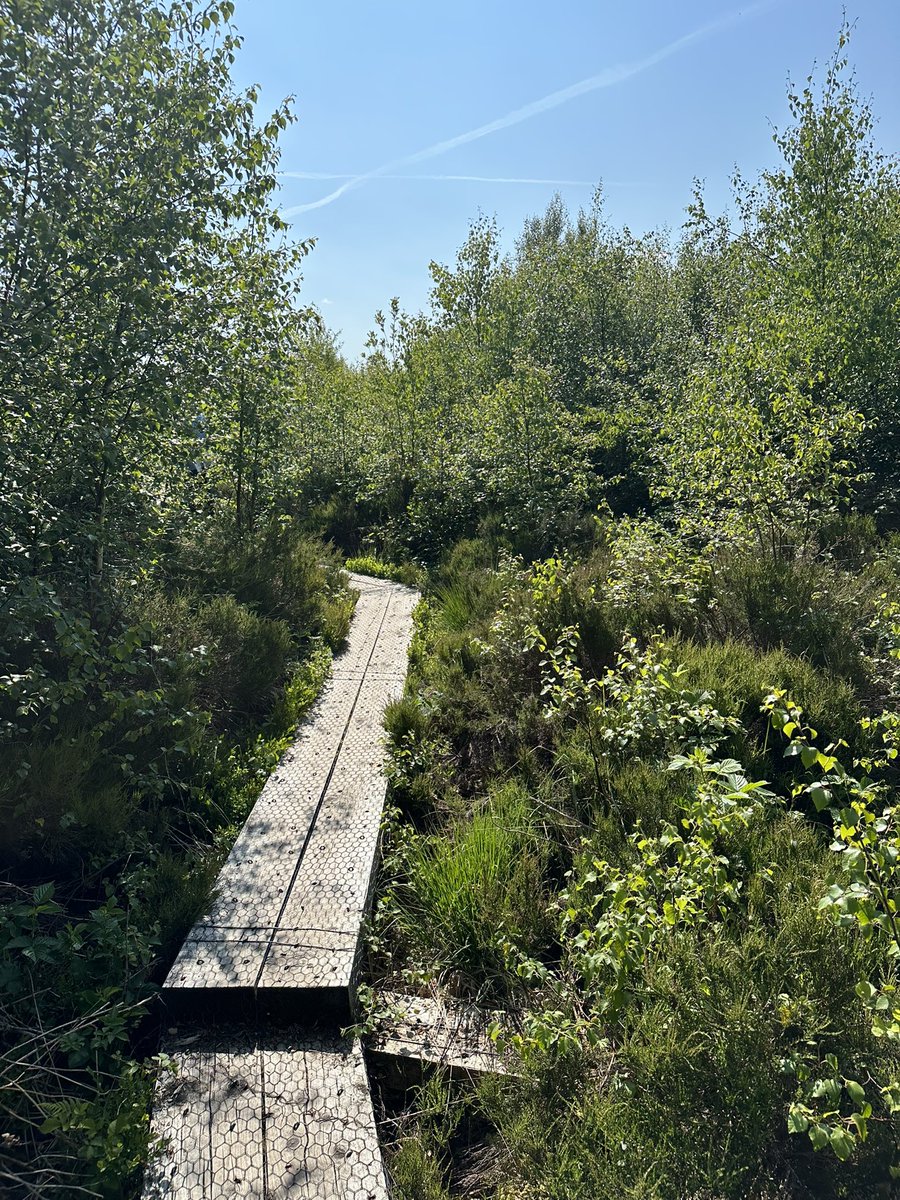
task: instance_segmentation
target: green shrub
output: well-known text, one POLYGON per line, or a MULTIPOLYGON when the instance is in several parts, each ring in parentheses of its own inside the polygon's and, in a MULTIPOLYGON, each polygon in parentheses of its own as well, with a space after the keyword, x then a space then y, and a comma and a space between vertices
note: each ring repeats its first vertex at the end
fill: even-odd
POLYGON ((393 1186, 392 1193, 399 1200, 450 1200, 450 1194, 444 1184, 444 1173, 433 1149, 417 1134, 404 1138, 392 1151, 388 1158, 389 1172, 393 1186))
POLYGON ((821 551, 845 567, 857 570, 867 565, 880 551, 882 545, 875 518, 870 514, 858 512, 847 512, 835 515, 823 522, 818 532, 818 541, 821 551))
POLYGON ((634 759, 617 767, 611 774, 610 787, 614 800, 614 810, 619 830, 634 828, 638 825, 651 836, 657 834, 663 822, 675 820, 690 783, 683 772, 672 772, 664 765, 634 759))
POLYGON ((200 606, 196 616, 197 624, 207 640, 207 652, 198 682, 198 700, 222 726, 234 725, 261 715, 272 703, 277 685, 283 681, 291 648, 291 631, 286 623, 259 616, 230 596, 219 596, 200 606))
MULTIPOLYGON (((750 765, 763 762, 761 755, 768 737, 768 723, 761 711, 762 699, 771 686, 785 688, 805 710, 809 721, 829 742, 843 737, 851 746, 859 744, 861 707, 853 689, 848 682, 780 648, 761 653, 745 643, 737 641, 698 643, 683 640, 672 645, 672 656, 683 666, 685 687, 712 692, 719 711, 740 721, 745 732, 737 738, 733 747, 737 757, 750 765)), ((766 770, 781 769, 784 765, 780 746, 766 761, 766 770)))
POLYGON ((78 868, 93 859, 106 860, 115 856, 134 817, 134 802, 118 779, 104 766, 102 746, 99 739, 80 732, 70 736, 38 737, 22 748, 13 765, 0 778, 0 860, 5 866, 17 861, 17 876, 21 882, 48 867, 66 871, 78 868))
POLYGON ((178 951, 187 931, 201 915, 207 903, 222 862, 222 854, 200 843, 183 850, 162 849, 151 861, 144 888, 144 901, 147 911, 152 912, 158 924, 160 941, 159 958, 164 962, 170 961, 178 951))
POLYGON ((358 552, 361 534, 359 505, 356 496, 337 489, 327 500, 313 509, 309 515, 309 527, 322 533, 323 538, 349 552, 358 552))
POLYGON ((0 892, 0 1004, 5 1018, 0 1045, 0 1073, 22 1084, 5 1122, 11 1140, 0 1145, 0 1172, 34 1166, 39 1185, 50 1165, 64 1161, 74 1180, 102 1196, 129 1195, 147 1151, 151 1075, 132 1066, 152 977, 164 972, 187 929, 206 902, 215 870, 302 714, 318 693, 331 661, 326 641, 344 636, 353 604, 336 567, 325 570, 298 551, 266 598, 261 587, 252 603, 298 614, 306 623, 299 631, 228 594, 203 595, 196 587, 168 590, 155 580, 145 581, 102 618, 68 608, 50 588, 27 579, 0 615, 0 727, 5 745, 0 770, 0 870, 17 884, 0 892), (303 600, 300 577, 319 591, 303 600))
POLYGON ((599 596, 608 610, 607 620, 613 625, 617 642, 627 632, 645 642, 661 630, 671 634, 694 635, 703 627, 710 601, 710 568, 707 560, 688 539, 653 518, 600 522, 602 540, 584 567, 594 578, 599 596))
POLYGON ((164 582, 168 592, 180 590, 202 596, 229 595, 261 617, 286 622, 296 643, 324 633, 324 606, 345 591, 341 578, 341 563, 336 553, 292 524, 275 522, 238 542, 228 527, 208 529, 190 540, 172 546, 164 582))
POLYGON ((44 1103, 42 1111, 46 1114, 40 1130, 49 1140, 41 1148, 45 1156, 51 1145, 54 1153, 68 1159, 69 1163, 81 1162, 85 1170, 85 1192, 112 1200, 135 1193, 151 1150, 150 1110, 157 1071, 153 1062, 146 1063, 122 1061, 117 1070, 99 1076, 96 1095, 91 1097, 65 1096, 44 1103))
POLYGON ((872 949, 851 933, 838 933, 818 916, 816 900, 832 865, 814 829, 787 815, 769 826, 755 826, 745 847, 746 911, 727 925, 690 930, 666 940, 648 962, 612 1048, 601 1049, 594 1058, 551 1054, 531 1060, 534 1079, 493 1091, 490 1107, 521 1174, 538 1194, 565 1200, 589 1200, 604 1195, 681 1200, 686 1196, 712 1196, 730 1200, 810 1195, 835 1198, 877 1195, 897 1151, 890 1124, 882 1120, 847 1165, 831 1155, 811 1154, 807 1139, 787 1134, 787 1111, 798 1084, 789 1066, 797 1058, 837 1053, 844 1070, 858 1078, 884 1072, 884 1050, 872 1037, 868 1016, 855 994, 855 984, 871 967, 872 949))
POLYGON ((504 579, 498 571, 502 556, 495 542, 481 539, 466 539, 457 543, 432 575, 429 590, 442 627, 459 633, 492 618, 502 596, 504 579))
POLYGON ((387 766, 387 773, 391 788, 391 799, 404 816, 418 826, 443 818, 462 807, 454 779, 449 749, 445 741, 430 735, 428 718, 422 708, 411 698, 406 697, 389 705, 385 713, 385 725, 389 738, 390 755, 387 766))
POLYGON ((341 592, 327 596, 322 600, 321 619, 321 631, 326 645, 333 650, 339 649, 348 637, 352 618, 355 608, 355 597, 351 592, 341 592))
POLYGON ((385 728, 395 746, 412 741, 421 742, 426 735, 427 725, 426 713, 413 698, 405 697, 389 704, 385 710, 384 719, 385 728))
POLYGON ((206 600, 193 593, 181 592, 171 596, 155 591, 143 595, 143 607, 158 636, 173 655, 193 655, 184 675, 189 701, 212 714, 215 727, 234 729, 269 712, 288 676, 290 664, 298 651, 287 622, 261 616, 229 595, 218 595, 206 600))
POLYGON ((286 683, 271 713, 269 725, 276 735, 281 734, 293 736, 295 727, 313 704, 331 670, 332 655, 328 647, 323 645, 316 648, 307 658, 291 666, 286 683))
POLYGON ((862 620, 860 581, 823 563, 780 561, 775 563, 749 554, 730 555, 717 565, 715 586, 716 608, 709 621, 719 637, 744 640, 763 652, 779 648, 850 679, 859 680, 863 674, 860 638, 862 620))
POLYGON ((462 539, 456 542, 446 554, 434 573, 435 583, 440 587, 455 579, 461 578, 485 580, 496 574, 503 556, 509 553, 509 547, 493 532, 474 538, 462 539))
MULTIPOLYGON (((819 919, 816 905, 834 865, 818 826, 792 814, 752 823, 725 843, 718 835, 708 852, 727 855, 737 901, 718 905, 644 956, 613 1029, 597 1026, 595 1036, 616 1033, 614 1065, 554 1049, 539 1065, 537 1076, 492 1097, 490 1111, 514 1160, 504 1176, 543 1196, 574 1200, 608 1194, 669 1200, 697 1197, 865 1196, 884 1178, 895 1151, 891 1124, 884 1119, 848 1165, 810 1152, 808 1139, 789 1135, 786 1116, 800 1084, 786 1067, 798 1053, 819 1061, 833 1051, 847 1072, 862 1079, 880 1070, 867 1015, 854 989, 870 973, 876 951, 819 919)), ((448 986, 547 1005, 551 1027, 564 992, 555 939, 545 919, 529 922, 514 901, 528 895, 527 909, 543 913, 585 841, 613 866, 633 863, 630 830, 658 837, 666 822, 681 834, 686 775, 667 770, 667 758, 653 739, 637 740, 622 754, 590 746, 583 717, 548 721, 541 713, 544 674, 526 636, 531 625, 551 631, 568 623, 592 629, 593 647, 572 663, 585 674, 607 657, 624 614, 640 612, 647 627, 665 609, 657 595, 604 596, 596 581, 605 551, 599 550, 591 568, 554 562, 528 571, 505 568, 492 584, 440 575, 419 633, 413 686, 418 693, 391 712, 388 723, 396 744, 410 748, 409 775, 432 824, 429 834, 409 837, 400 882, 392 882, 389 905, 400 964, 443 977, 448 986), (538 962, 527 992, 496 948, 501 937, 538 962), (436 802, 436 779, 462 781, 471 816, 436 802), (481 806, 476 797, 493 775, 512 778, 481 806), (531 834, 510 841, 519 810, 531 834), (516 864, 536 861, 538 872, 523 875, 516 864), (538 821, 548 840, 535 850, 538 821)), ((802 704, 823 739, 860 744, 855 658, 842 676, 813 654, 789 652, 774 633, 766 649, 747 623, 720 642, 702 606, 680 601, 669 627, 697 633, 662 642, 673 664, 683 664, 674 691, 662 675, 646 698, 664 725, 675 694, 710 692, 715 709, 741 726, 722 725, 721 756, 734 755, 785 793, 795 765, 771 741, 760 704, 770 686, 786 687, 802 704)), ((446 1188, 446 1171, 423 1176, 425 1158, 406 1148, 399 1162, 416 1178, 446 1188)), ((601 726, 616 729, 615 701, 608 687, 601 726)), ((828 636, 849 630, 850 609, 837 606, 841 619, 828 636)))

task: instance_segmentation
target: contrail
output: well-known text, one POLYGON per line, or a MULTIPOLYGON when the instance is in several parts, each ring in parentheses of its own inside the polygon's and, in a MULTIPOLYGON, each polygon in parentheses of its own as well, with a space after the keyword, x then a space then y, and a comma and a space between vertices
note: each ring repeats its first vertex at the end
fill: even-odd
MULTIPOLYGON (((447 174, 394 174, 380 173, 376 178, 390 180, 446 182, 451 181, 520 185, 548 185, 582 187, 594 187, 598 181, 525 177, 493 177, 477 175, 447 174)), ((310 180, 352 180, 359 177, 351 173, 304 172, 282 171, 281 176, 287 178, 310 180)), ((609 182, 604 181, 604 187, 635 186, 625 183, 609 182)))
POLYGON ((417 152, 391 161, 369 171, 347 178, 339 187, 318 200, 284 209, 281 216, 290 217, 328 205, 346 193, 373 179, 388 175, 402 168, 436 157, 459 147, 520 123, 587 93, 615 86, 647 70, 691 45, 733 25, 747 16, 751 16, 773 5, 778 0, 761 0, 745 9, 733 11, 686 34, 642 59, 610 67, 597 74, 514 110, 506 115, 469 131, 436 143, 417 152))

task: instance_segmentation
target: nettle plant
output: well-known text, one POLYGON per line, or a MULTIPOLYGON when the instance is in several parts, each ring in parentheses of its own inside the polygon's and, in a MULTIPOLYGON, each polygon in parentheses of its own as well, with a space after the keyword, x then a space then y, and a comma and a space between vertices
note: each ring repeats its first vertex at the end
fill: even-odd
MULTIPOLYGON (((849 773, 838 757, 847 744, 840 741, 819 750, 816 730, 803 723, 803 710, 782 690, 773 689, 762 704, 773 728, 789 740, 785 756, 798 758, 813 778, 793 786, 792 796, 807 798, 819 813, 827 813, 833 821, 832 849, 839 858, 839 867, 819 903, 820 914, 842 928, 856 928, 865 939, 876 939, 885 951, 885 969, 879 978, 859 980, 855 992, 870 1011, 873 1036, 900 1045, 900 998, 897 994, 894 962, 900 955, 900 919, 897 912, 900 889, 900 830, 897 807, 889 803, 889 789, 873 775, 897 759, 900 722, 894 713, 862 721, 876 747, 872 754, 852 762, 859 775, 849 773)), ((798 1078, 798 1092, 789 1112, 789 1130, 794 1133, 807 1133, 815 1149, 830 1147, 842 1161, 867 1137, 875 1106, 880 1104, 888 1120, 900 1113, 900 1077, 896 1073, 879 1083, 869 1078, 865 1085, 842 1074, 836 1056, 826 1055, 824 1064, 798 1059, 782 1065, 798 1078)), ((900 1168, 891 1168, 895 1177, 900 1177, 900 1168)))

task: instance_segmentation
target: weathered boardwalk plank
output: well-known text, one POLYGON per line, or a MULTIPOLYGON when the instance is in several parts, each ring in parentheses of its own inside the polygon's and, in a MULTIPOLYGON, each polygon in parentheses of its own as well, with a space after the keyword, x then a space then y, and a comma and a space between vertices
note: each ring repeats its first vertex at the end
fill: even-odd
POLYGON ((332 676, 293 745, 267 783, 220 874, 214 902, 192 929, 165 982, 162 997, 171 1014, 186 1022, 164 1039, 164 1049, 175 1058, 179 1072, 160 1086, 152 1126, 166 1147, 147 1171, 144 1200, 387 1200, 387 1191, 361 1046, 336 1032, 350 1012, 354 971, 375 861, 384 795, 382 720, 385 706, 402 692, 416 593, 393 583, 352 576, 360 595, 345 651, 335 659, 332 676), (240 1024, 215 1024, 223 1015, 240 1018, 240 1024), (292 1022, 279 1028, 273 1017, 292 1022))
POLYGON ((266 1200, 385 1200, 388 1195, 360 1042, 293 1028, 257 1033, 241 1028, 221 1027, 205 1034, 170 1037, 167 1049, 178 1061, 179 1073, 159 1088, 154 1113, 154 1131, 168 1142, 163 1153, 148 1169, 143 1200, 223 1200, 227 1197, 266 1200))
POLYGON ((425 997, 385 991, 378 994, 379 1005, 386 1010, 368 1044, 373 1052, 394 1058, 434 1064, 462 1073, 503 1074, 515 1073, 518 1068, 513 1055, 498 1049, 488 1030, 495 1019, 505 1026, 512 1014, 498 1010, 487 1010, 472 1004, 439 996, 425 997))
POLYGON ((385 789, 381 724, 385 706, 402 692, 415 592, 398 584, 356 576, 353 583, 361 592, 346 649, 335 660, 333 675, 297 739, 267 783, 220 874, 215 901, 191 931, 164 984, 163 995, 174 1014, 187 1014, 198 1004, 211 1004, 226 1015, 285 1012, 290 1019, 331 1006, 348 1013, 349 991, 372 874, 385 789))

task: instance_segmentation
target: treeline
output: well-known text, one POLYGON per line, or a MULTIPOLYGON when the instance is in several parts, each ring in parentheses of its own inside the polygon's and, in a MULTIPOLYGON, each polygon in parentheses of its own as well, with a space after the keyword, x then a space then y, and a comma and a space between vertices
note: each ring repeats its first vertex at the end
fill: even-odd
POLYGON ((411 1096, 382 1087, 390 1168, 401 1200, 480 1194, 494 1197, 775 1200, 896 1195, 900 1165, 900 1006, 896 1003, 900 845, 895 807, 900 736, 900 557, 897 538, 900 375, 900 179, 896 162, 879 151, 845 61, 845 37, 822 76, 791 96, 791 125, 776 136, 782 164, 752 182, 736 180, 733 217, 712 217, 697 192, 681 237, 635 237, 604 222, 601 202, 572 218, 556 200, 504 256, 492 222, 477 220, 452 269, 434 265, 431 311, 412 317, 393 304, 353 368, 321 337, 306 349, 300 395, 309 448, 302 482, 312 521, 344 548, 427 567, 407 696, 390 710, 392 802, 370 946, 370 1025, 383 1020, 379 989, 456 996, 504 1011, 497 1032, 516 1057, 517 1077, 466 1083, 435 1070, 411 1096))
POLYGON ((313 698, 353 608, 333 554, 298 529, 294 491, 298 468, 291 441, 299 350, 311 316, 298 302, 299 266, 310 245, 292 243, 274 205, 279 135, 291 119, 289 104, 260 121, 254 92, 238 93, 229 75, 238 47, 228 2, 129 0, 3 0, 0 7, 0 798, 0 1189, 7 1196, 127 1195, 135 1189, 147 1151, 154 1036, 145 1019, 153 988, 204 898, 216 867, 302 709, 313 698))
POLYGON ((705 510, 718 527, 725 511, 770 546, 795 542, 853 492, 855 510, 872 514, 884 530, 898 519, 895 465, 900 435, 897 320, 900 301, 900 216, 897 166, 874 144, 872 114, 856 95, 840 50, 816 94, 813 83, 790 97, 793 124, 775 138, 784 164, 753 182, 736 180, 733 217, 712 217, 698 189, 680 239, 613 229, 604 219, 601 196, 573 219, 558 199, 525 226, 512 253, 502 256, 495 222, 477 220, 451 269, 434 263, 431 311, 412 317, 395 302, 380 315, 360 367, 347 366, 326 338, 314 342, 305 355, 299 395, 304 426, 306 493, 326 531, 341 544, 434 562, 456 539, 491 530, 532 556, 591 536, 591 517, 600 506, 618 516, 655 512, 696 526, 705 510))

